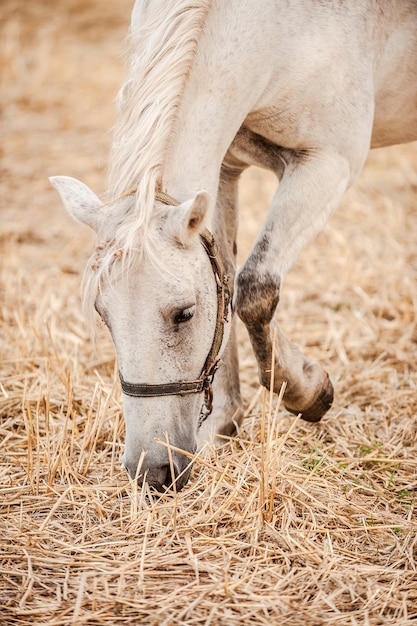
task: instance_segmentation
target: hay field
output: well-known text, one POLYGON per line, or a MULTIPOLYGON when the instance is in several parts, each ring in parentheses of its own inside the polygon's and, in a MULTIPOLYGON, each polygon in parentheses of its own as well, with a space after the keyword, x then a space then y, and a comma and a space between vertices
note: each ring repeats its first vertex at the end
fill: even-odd
MULTIPOLYGON (((79 303, 80 274, 94 239, 86 228, 70 222, 46 176, 66 173, 80 178, 97 191, 103 191, 114 97, 125 75, 120 53, 129 18, 131 1, 105 2, 97 0, 2 0, 0 7, 0 240, 1 244, 0 497, 0 623, 6 625, 192 625, 385 626, 417 623, 417 518, 416 514, 417 404, 417 144, 373 152, 361 177, 325 230, 302 255, 286 281, 278 316, 284 329, 310 356, 324 362, 336 386, 335 406, 318 426, 299 422, 279 407, 279 400, 260 391, 246 332, 240 327, 241 373, 247 417, 239 437, 195 460, 191 483, 180 493, 156 498, 137 492, 121 466, 124 430, 113 349, 105 329, 100 329, 97 351, 90 344, 79 303)), ((242 183, 241 259, 250 245, 274 187, 273 178, 253 169, 242 183)))

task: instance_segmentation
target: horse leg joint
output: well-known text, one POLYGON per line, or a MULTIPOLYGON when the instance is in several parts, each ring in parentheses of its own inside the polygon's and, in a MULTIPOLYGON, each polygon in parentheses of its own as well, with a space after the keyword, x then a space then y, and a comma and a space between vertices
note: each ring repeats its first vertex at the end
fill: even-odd
POLYGON ((237 313, 249 330, 252 329, 258 329, 270 324, 279 301, 280 287, 280 279, 270 273, 258 273, 250 268, 243 267, 238 274, 236 282, 236 291, 234 307, 237 313))
POLYGON ((264 387, 269 387, 271 377, 272 355, 272 345, 270 325, 276 310, 279 301, 280 287, 280 278, 269 273, 261 273, 252 269, 250 265, 241 269, 237 277, 236 283, 235 310, 247 328, 252 346, 258 362, 260 382, 264 387))

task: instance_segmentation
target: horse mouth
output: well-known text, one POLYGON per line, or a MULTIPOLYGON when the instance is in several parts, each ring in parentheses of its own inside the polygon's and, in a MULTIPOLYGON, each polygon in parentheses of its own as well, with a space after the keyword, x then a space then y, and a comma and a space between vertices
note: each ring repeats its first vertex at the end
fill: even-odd
POLYGON ((170 463, 158 467, 150 468, 136 476, 136 473, 133 477, 129 468, 126 468, 132 480, 136 480, 139 487, 142 487, 145 483, 154 491, 161 494, 180 491, 187 483, 189 479, 191 471, 190 463, 181 470, 174 462, 171 467, 170 463))

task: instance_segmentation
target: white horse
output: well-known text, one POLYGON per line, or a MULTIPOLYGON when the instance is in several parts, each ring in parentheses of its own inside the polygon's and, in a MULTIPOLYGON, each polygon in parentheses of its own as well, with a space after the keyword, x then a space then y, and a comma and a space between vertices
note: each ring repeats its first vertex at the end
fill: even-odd
MULTIPOLYGON (((242 419, 236 346, 230 302, 247 327, 259 367, 260 382, 268 388, 271 379, 272 323, 283 279, 302 247, 321 229, 363 167, 369 148, 417 140, 417 4, 415 0, 326 0, 262 0, 137 0, 132 13, 129 76, 121 90, 110 165, 108 202, 104 205, 87 186, 69 177, 51 178, 70 214, 95 229, 99 240, 85 275, 85 301, 89 312, 95 307, 110 330, 117 353, 124 396, 126 443, 123 461, 130 475, 159 489, 170 483, 174 472, 179 489, 189 479, 188 458, 173 448, 171 456, 158 439, 193 454, 198 443, 219 433, 231 434, 242 419), (241 172, 252 163, 273 170, 280 181, 265 222, 248 257, 234 280, 237 225, 237 187, 241 172), (211 407, 210 387, 217 364, 213 403, 211 407)), ((287 383, 284 401, 289 410, 317 422, 332 404, 333 388, 321 365, 308 360, 277 330, 275 347, 274 390, 287 383)))

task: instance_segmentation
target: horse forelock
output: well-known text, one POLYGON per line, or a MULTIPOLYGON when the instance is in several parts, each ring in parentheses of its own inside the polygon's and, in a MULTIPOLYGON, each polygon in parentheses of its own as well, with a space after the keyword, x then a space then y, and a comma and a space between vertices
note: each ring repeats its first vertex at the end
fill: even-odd
MULTIPOLYGON (((165 157, 169 148, 171 135, 173 131, 187 78, 193 62, 199 37, 213 0, 177 0, 173 2, 154 0, 150 2, 136 3, 134 10, 134 19, 128 40, 129 71, 127 79, 119 93, 117 101, 117 120, 114 128, 113 143, 110 158, 107 196, 112 197, 120 195, 133 185, 137 185, 134 210, 135 216, 134 227, 137 232, 146 232, 154 206, 155 189, 160 185, 165 157)), ((136 238, 137 234, 126 235, 126 242, 132 237, 136 238)))
MULTIPOLYGON (((95 331, 94 316, 94 306, 97 296, 104 285, 111 289, 116 289, 120 280, 126 279, 139 268, 145 258, 150 262, 156 271, 164 271, 163 260, 158 252, 157 229, 153 228, 140 229, 137 225, 137 218, 134 211, 136 206, 134 193, 132 196, 117 202, 114 211, 110 211, 107 217, 104 230, 98 233, 97 243, 85 268, 82 283, 82 293, 83 307, 91 335, 94 337, 95 331)), ((162 223, 161 216, 164 212, 157 208, 154 212, 154 223, 162 223)))

